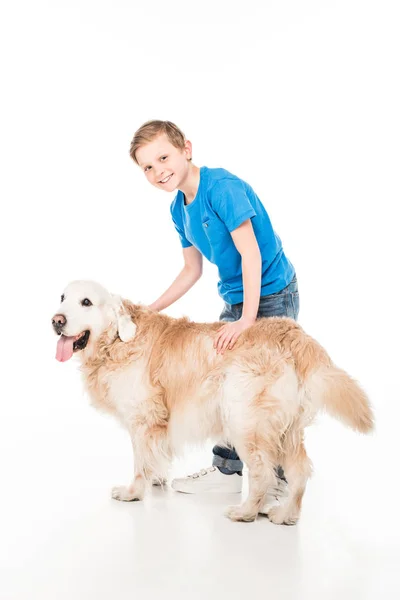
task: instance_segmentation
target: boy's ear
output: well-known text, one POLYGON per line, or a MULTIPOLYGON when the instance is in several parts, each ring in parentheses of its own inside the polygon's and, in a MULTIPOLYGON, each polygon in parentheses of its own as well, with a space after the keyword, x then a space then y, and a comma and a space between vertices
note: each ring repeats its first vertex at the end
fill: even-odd
POLYGON ((188 140, 186 140, 185 143, 184 150, 186 157, 187 160, 191 161, 192 159, 192 143, 188 140))
POLYGON ((136 326, 128 313, 125 309, 123 305, 121 296, 117 295, 112 295, 112 303, 113 309, 115 313, 117 321, 117 328, 118 334, 122 342, 127 342, 133 339, 135 335, 136 331, 136 326))

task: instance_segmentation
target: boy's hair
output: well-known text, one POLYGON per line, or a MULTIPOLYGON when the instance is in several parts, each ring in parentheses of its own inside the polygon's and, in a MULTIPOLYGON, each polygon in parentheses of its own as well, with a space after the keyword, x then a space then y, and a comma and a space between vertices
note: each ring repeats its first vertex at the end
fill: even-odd
POLYGON ((138 164, 136 157, 136 153, 139 148, 140 147, 154 140, 159 135, 165 133, 167 136, 171 144, 177 148, 184 149, 186 138, 182 131, 173 123, 169 121, 151 120, 143 124, 135 133, 130 146, 130 155, 136 164, 138 164))

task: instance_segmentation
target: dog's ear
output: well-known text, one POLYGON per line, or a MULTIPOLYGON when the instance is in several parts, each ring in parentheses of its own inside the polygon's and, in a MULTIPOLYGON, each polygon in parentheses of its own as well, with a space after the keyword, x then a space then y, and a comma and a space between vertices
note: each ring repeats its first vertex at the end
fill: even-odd
POLYGON ((116 316, 117 322, 117 326, 118 334, 120 338, 123 342, 127 342, 133 339, 135 335, 136 331, 136 326, 133 322, 130 316, 123 306, 122 299, 119 295, 112 295, 112 305, 116 316))

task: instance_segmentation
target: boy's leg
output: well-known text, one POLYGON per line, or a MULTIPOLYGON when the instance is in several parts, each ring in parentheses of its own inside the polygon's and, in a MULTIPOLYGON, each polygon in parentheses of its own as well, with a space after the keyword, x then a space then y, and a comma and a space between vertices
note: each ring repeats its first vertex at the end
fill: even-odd
POLYGON ((222 474, 231 475, 236 473, 240 476, 242 476, 243 463, 233 447, 222 446, 216 445, 213 449, 213 466, 217 467, 222 474))

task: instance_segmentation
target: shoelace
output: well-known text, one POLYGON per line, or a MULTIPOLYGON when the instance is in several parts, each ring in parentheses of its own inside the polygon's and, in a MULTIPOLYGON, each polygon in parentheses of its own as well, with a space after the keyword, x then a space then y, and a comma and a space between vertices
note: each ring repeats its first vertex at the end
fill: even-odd
POLYGON ((204 476, 208 474, 209 473, 214 472, 216 469, 217 468, 213 466, 207 469, 201 469, 200 471, 190 475, 187 475, 187 478, 199 478, 200 476, 204 476))

